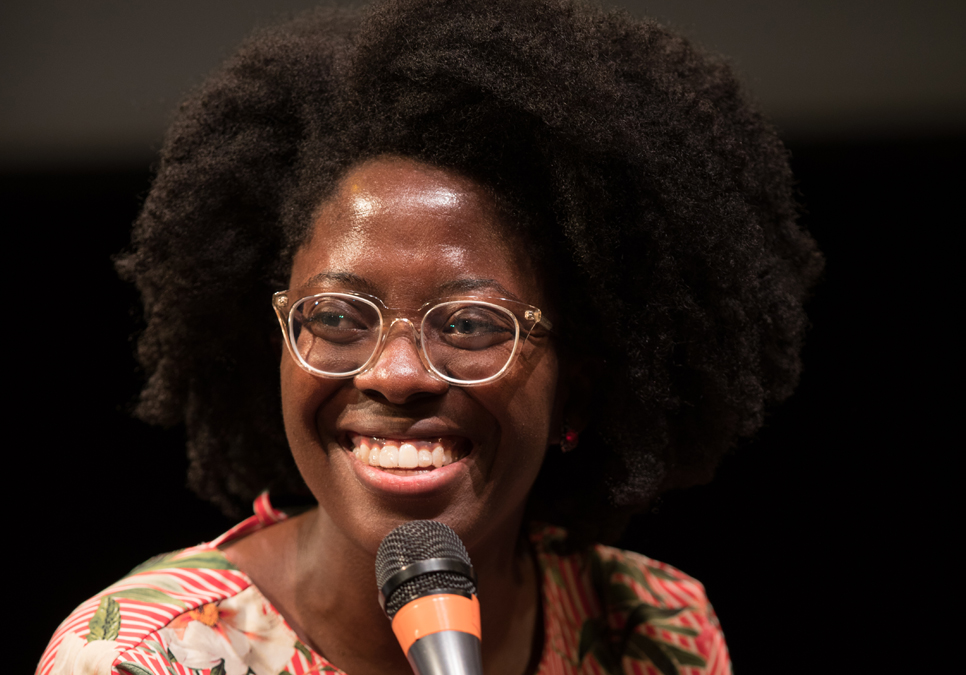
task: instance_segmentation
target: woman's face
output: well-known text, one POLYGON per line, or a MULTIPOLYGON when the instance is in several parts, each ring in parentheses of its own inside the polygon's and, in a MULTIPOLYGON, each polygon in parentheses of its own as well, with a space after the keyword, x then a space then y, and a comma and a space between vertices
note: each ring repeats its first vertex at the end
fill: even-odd
MULTIPOLYGON (((452 386, 430 374, 420 360, 413 330, 402 321, 392 328, 384 350, 372 368, 349 379, 325 379, 308 374, 285 352, 281 365, 283 412, 288 439, 302 475, 332 523, 351 541, 373 554, 389 530, 411 519, 436 519, 453 527, 470 549, 516 535, 527 495, 539 471, 551 432, 560 424, 559 370, 556 352, 547 334, 535 330, 506 376, 492 383, 471 387, 452 386), (377 447, 412 445, 430 452, 438 448, 454 453, 454 462, 440 468, 385 469, 361 462, 355 449, 374 440, 377 447)), ((426 302, 447 296, 504 297, 537 306, 547 313, 546 292, 522 240, 508 235, 491 201, 479 185, 456 174, 410 160, 388 157, 367 161, 350 171, 320 211, 310 238, 294 257, 290 287, 373 294, 391 308, 418 309, 426 302)))

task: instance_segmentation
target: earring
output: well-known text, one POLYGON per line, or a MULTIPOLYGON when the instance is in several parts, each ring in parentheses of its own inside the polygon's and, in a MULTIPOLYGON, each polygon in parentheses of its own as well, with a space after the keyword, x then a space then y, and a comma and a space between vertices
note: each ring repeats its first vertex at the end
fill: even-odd
POLYGON ((560 448, 563 453, 569 453, 577 447, 579 440, 579 433, 565 424, 561 432, 561 439, 560 448))

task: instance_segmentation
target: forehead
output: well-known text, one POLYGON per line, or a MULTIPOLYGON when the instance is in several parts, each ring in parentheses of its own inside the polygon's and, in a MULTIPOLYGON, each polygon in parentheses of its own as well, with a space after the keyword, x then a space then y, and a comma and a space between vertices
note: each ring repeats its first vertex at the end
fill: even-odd
POLYGON ((537 285, 533 267, 521 237, 511 232, 485 188, 462 175, 407 159, 384 157, 353 167, 340 182, 333 195, 317 211, 311 235, 293 260, 292 287, 338 285, 336 279, 361 278, 369 288, 355 288, 375 294, 390 302, 395 302, 394 294, 411 301, 462 281, 490 280, 520 299, 536 302, 537 285))

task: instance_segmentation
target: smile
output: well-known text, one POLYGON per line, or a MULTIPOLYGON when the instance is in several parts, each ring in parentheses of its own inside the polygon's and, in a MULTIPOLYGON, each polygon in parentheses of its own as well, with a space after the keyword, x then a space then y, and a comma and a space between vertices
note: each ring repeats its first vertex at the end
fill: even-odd
POLYGON ((431 439, 391 439, 351 434, 349 438, 352 445, 351 451, 358 461, 369 467, 405 472, 422 473, 450 465, 466 456, 467 452, 464 444, 454 437, 446 437, 431 439))

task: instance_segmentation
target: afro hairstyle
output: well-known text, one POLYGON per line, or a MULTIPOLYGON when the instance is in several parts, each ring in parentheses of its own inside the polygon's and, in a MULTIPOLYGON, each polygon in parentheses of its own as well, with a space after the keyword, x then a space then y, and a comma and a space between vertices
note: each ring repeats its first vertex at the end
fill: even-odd
POLYGON ((186 427, 190 487, 234 516, 243 512, 257 494, 308 495, 285 441, 278 374, 280 340, 270 302, 273 292, 286 288, 293 255, 310 231, 314 213, 351 166, 382 154, 408 157, 469 176, 494 194, 510 226, 527 239, 560 298, 557 326, 563 350, 593 360, 595 376, 584 388, 592 409, 577 452, 549 452, 530 497, 529 516, 564 525, 581 540, 613 540, 630 513, 642 509, 664 490, 708 480, 725 451, 760 428, 767 407, 788 397, 797 383, 806 318, 801 304, 822 270, 822 256, 799 224, 787 154, 776 134, 745 95, 729 65, 654 22, 568 0, 390 0, 365 9, 320 9, 258 34, 182 103, 164 143, 155 179, 118 268, 142 293, 146 324, 136 352, 147 377, 135 414, 148 422, 186 427))

